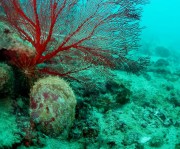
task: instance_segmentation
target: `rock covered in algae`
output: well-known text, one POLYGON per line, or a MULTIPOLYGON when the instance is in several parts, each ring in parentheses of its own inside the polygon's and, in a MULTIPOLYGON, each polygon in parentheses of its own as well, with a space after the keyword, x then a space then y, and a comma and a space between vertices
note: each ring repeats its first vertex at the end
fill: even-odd
POLYGON ((47 135, 52 136, 58 136, 63 134, 67 134, 67 133, 69 129, 72 125, 75 115, 76 99, 73 91, 67 82, 60 78, 59 77, 49 76, 50 77, 43 78, 38 80, 34 85, 31 90, 30 95, 30 116, 32 120, 36 125, 38 130, 39 130, 47 135))
POLYGON ((13 81, 14 83, 13 79, 14 80, 12 68, 8 65, 4 63, 0 63, 0 96, 2 97, 12 95, 13 91, 13 81))

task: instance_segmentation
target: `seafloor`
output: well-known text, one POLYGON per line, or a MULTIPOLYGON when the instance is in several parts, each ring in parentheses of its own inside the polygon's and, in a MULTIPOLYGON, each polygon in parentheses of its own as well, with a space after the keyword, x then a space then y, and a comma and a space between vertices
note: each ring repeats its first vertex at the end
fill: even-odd
MULTIPOLYGON (((54 138, 36 131, 35 136, 29 132, 22 132, 22 127, 28 126, 28 116, 23 113, 28 109, 26 104, 27 100, 26 97, 16 95, 17 98, 9 96, 12 89, 10 87, 12 82, 4 86, 3 80, 8 79, 17 79, 13 78, 3 77, 8 75, 11 76, 11 68, 2 61, 0 65, 1 70, 7 69, 8 74, 4 71, 0 71, 0 78, 1 84, 0 89, 1 93, 0 102, 0 149, 11 148, 16 148, 20 149, 27 148, 37 149, 35 148, 52 149, 150 149, 154 148, 163 149, 180 149, 180 66, 180 61, 177 56, 177 54, 171 53, 171 49, 167 49, 162 47, 155 47, 151 46, 153 53, 150 64, 145 71, 143 71, 137 74, 128 73, 124 71, 117 70, 113 70, 113 79, 106 79, 96 74, 92 74, 93 78, 97 83, 96 89, 92 87, 88 90, 84 90, 72 83, 72 87, 76 95, 78 102, 76 108, 76 118, 67 138, 58 137, 54 138), (23 138, 27 137, 27 133, 30 133, 29 136, 32 140, 32 144, 30 146, 26 141, 30 138, 23 138), (165 50, 168 54, 164 54, 165 50)), ((7 39, 3 38, 0 43, 1 49, 6 47, 8 43, 7 39)))

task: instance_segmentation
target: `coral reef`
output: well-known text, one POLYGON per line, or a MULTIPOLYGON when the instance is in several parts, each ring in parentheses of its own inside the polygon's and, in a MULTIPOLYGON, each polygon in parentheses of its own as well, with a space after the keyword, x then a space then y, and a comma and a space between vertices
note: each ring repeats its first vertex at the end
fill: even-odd
MULTIPOLYGON (((17 126, 16 120, 16 116, 11 114, 7 109, 9 109, 7 103, 6 104, 7 100, 6 98, 6 101, 2 101, 2 99, 1 98, 0 105, 0 120, 1 118, 0 123, 0 148, 4 149, 5 148, 13 148, 13 145, 21 142, 21 138, 19 134, 17 134, 21 131, 20 130, 17 126)), ((11 100, 10 98, 8 101, 8 103, 10 99, 11 100)))
POLYGON ((178 54, 172 53, 170 49, 167 49, 162 46, 149 51, 150 54, 156 54, 148 68, 144 69, 149 62, 149 58, 138 59, 138 54, 136 50, 139 46, 138 42, 141 29, 139 23, 141 16, 141 6, 145 4, 146 0, 87 0, 86 3, 77 3, 81 0, 64 0, 60 1, 54 0, 32 0, 34 1, 25 0, 21 4, 19 0, 0 0, 1 5, 5 7, 4 11, 0 15, 0 19, 4 19, 0 26, 0 71, 0 148, 40 148, 47 149, 51 148, 80 149, 150 149, 154 148, 173 149, 179 149, 180 143, 180 119, 179 115, 180 107, 180 71, 178 54), (47 76, 46 72, 52 75, 60 75, 69 81, 72 87, 64 80, 58 77, 47 76))

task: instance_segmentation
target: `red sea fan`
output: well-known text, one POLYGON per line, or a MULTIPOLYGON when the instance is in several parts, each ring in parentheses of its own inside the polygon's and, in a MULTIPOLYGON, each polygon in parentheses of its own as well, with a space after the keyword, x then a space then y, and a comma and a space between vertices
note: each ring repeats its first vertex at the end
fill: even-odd
POLYGON ((86 2, 82 2, 79 0, 23 0, 25 1, 17 0, 0 0, 1 5, 4 9, 5 15, 1 15, 1 20, 5 21, 15 29, 21 38, 31 43, 35 50, 36 51, 33 57, 30 57, 26 54, 22 52, 14 54, 15 53, 10 53, 11 61, 28 75, 33 74, 35 70, 40 70, 44 72, 63 76, 89 68, 92 65, 103 65, 112 67, 115 65, 124 65, 124 63, 128 64, 126 56, 130 50, 134 50, 138 48, 138 37, 141 30, 138 23, 141 15, 141 6, 144 5, 146 0, 87 0, 86 2), (43 69, 38 65, 43 63, 47 63, 43 69), (59 65, 57 70, 54 65, 59 65), (49 66, 52 64, 53 63, 53 67, 49 66))
POLYGON ((20 68, 23 73, 29 78, 31 78, 31 77, 36 75, 34 74, 36 70, 35 71, 35 67, 33 63, 33 57, 28 54, 28 52, 21 51, 19 54, 17 51, 8 50, 8 51, 5 52, 5 53, 8 57, 8 58, 10 61, 10 63, 19 68, 20 68))

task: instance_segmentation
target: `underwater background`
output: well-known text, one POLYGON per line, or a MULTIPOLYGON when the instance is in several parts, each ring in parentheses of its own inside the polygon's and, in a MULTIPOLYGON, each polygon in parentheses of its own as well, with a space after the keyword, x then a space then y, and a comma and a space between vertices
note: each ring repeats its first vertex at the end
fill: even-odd
POLYGON ((161 45, 161 44, 174 51, 176 51, 178 52, 180 48, 180 40, 179 36, 180 32, 179 25, 180 27, 180 19, 179 21, 180 15, 179 11, 180 3, 178 0, 167 1, 159 0, 151 0, 150 4, 149 5, 145 5, 141 23, 146 26, 146 29, 143 30, 142 35, 142 40, 145 42, 151 42, 151 44, 157 45, 161 45))
MULTIPOLYGON (((133 61, 129 64, 128 68, 119 66, 105 70, 101 67, 101 63, 89 69, 82 70, 79 74, 68 77, 60 76, 62 77, 43 74, 30 81, 12 64, 6 58, 4 51, 15 49, 19 46, 19 52, 23 49, 31 55, 32 46, 24 41, 9 28, 4 22, 0 22, 0 149, 23 149, 28 148, 37 149, 41 148, 46 149, 155 149, 180 149, 180 50, 180 14, 179 10, 180 6, 180 1, 176 0, 151 0, 148 4, 143 5, 143 12, 140 21, 138 15, 132 16, 139 21, 141 28, 138 43, 141 46, 132 51, 139 50, 133 56, 133 61), (25 45, 18 44, 19 41, 25 45), (141 62, 140 56, 143 60, 141 64, 141 62), (81 79, 76 79, 81 76, 81 79)), ((65 54, 68 65, 72 68, 79 67, 83 61, 69 63, 72 57, 65 54)), ((60 59, 53 59, 46 63, 40 64, 39 68, 47 67, 52 63, 60 59)), ((53 65, 54 70, 62 68, 61 66, 53 65)), ((82 4, 89 0, 81 0, 82 4)))

